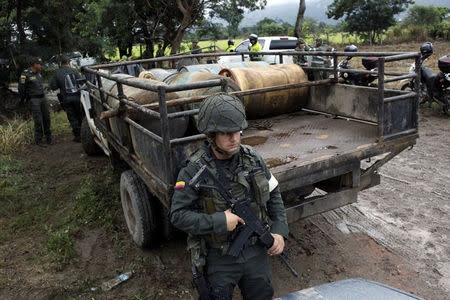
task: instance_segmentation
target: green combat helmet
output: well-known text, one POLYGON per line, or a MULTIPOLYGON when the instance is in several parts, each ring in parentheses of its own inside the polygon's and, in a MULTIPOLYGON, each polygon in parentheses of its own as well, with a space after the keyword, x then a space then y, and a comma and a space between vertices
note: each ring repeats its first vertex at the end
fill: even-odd
POLYGON ((199 109, 197 127, 200 133, 208 134, 213 134, 218 132, 225 133, 231 133, 240 131, 248 127, 244 106, 239 98, 223 93, 222 93, 209 96, 202 102, 199 109))

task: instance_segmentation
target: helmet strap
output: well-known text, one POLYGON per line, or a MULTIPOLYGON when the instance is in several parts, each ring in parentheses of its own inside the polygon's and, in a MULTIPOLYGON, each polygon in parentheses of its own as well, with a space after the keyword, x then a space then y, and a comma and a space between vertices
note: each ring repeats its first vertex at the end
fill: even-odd
POLYGON ((232 151, 226 151, 218 147, 215 140, 216 136, 215 132, 210 134, 208 134, 207 137, 208 141, 210 144, 214 149, 214 150, 223 155, 230 156, 230 157, 238 153, 240 149, 240 147, 232 151))

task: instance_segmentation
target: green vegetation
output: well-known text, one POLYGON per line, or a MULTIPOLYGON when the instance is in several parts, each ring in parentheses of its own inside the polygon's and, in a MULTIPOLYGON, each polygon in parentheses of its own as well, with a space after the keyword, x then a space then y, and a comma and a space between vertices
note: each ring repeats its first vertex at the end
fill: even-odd
MULTIPOLYGON (((115 222, 120 211, 118 177, 110 168, 106 168, 96 176, 91 175, 83 179, 67 180, 64 168, 56 169, 51 165, 34 165, 33 162, 15 158, 12 154, 22 149, 29 144, 32 136, 32 129, 29 122, 18 120, 13 120, 0 127, 2 134, 2 151, 0 155, 0 219, 1 234, 0 239, 0 244, 6 243, 12 235, 16 236, 22 232, 36 231, 36 243, 42 243, 40 247, 52 260, 55 264, 56 269, 61 270, 76 254, 73 245, 73 236, 85 226, 93 225, 104 228, 114 236, 115 222), (75 200, 70 203, 64 202, 71 197, 75 200)), ((55 135, 71 132, 64 112, 52 113, 52 127, 55 135)), ((81 163, 78 170, 72 170, 82 174, 88 166, 81 163)))

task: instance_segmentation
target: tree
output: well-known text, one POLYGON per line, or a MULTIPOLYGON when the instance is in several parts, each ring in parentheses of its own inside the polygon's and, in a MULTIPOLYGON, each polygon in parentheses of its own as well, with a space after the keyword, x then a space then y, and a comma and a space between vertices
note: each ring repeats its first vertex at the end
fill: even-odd
POLYGON ((212 16, 216 15, 223 20, 227 21, 228 25, 228 34, 231 39, 231 37, 235 38, 238 34, 239 31, 238 28, 244 16, 245 9, 252 11, 259 9, 263 9, 266 4, 266 0, 252 0, 254 1, 246 0, 229 0, 227 1, 222 1, 221 5, 215 5, 215 9, 210 11, 210 15, 212 16))
POLYGON ((443 13, 445 16, 445 10, 441 11, 442 8, 431 6, 415 5, 409 9, 407 16, 404 21, 405 25, 422 25, 428 27, 433 26, 441 22, 443 13))
POLYGON ((302 32, 304 17, 304 13, 306 9, 306 0, 300 0, 298 13, 297 15, 296 22, 294 30, 296 38, 297 37, 302 37, 302 32))
POLYGON ((344 17, 349 31, 368 32, 374 41, 376 35, 380 35, 382 31, 395 24, 395 20, 394 16, 403 11, 407 8, 409 4, 413 4, 415 2, 411 0, 334 0, 333 3, 328 6, 327 16, 337 20, 344 17))
MULTIPOLYGON (((183 16, 179 24, 175 38, 171 42, 172 47, 171 54, 175 54, 187 29, 195 23, 203 18, 205 11, 209 11, 211 17, 218 15, 220 17, 219 13, 226 9, 239 13, 245 9, 254 10, 264 8, 266 4, 267 0, 175 0, 180 11, 182 12, 183 16)), ((231 21, 234 24, 239 24, 240 22, 239 18, 234 19, 229 21, 229 25, 231 21), (239 23, 235 22, 239 21, 239 23)), ((224 18, 229 16, 222 14, 224 18)))

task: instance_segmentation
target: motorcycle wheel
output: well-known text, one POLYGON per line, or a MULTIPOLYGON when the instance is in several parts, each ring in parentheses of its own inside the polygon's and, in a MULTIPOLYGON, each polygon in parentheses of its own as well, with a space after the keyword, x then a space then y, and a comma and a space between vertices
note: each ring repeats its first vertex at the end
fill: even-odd
POLYGON ((448 116, 450 116, 450 91, 447 91, 447 92, 444 98, 444 102, 443 109, 444 113, 448 116))
MULTIPOLYGON (((420 86, 419 97, 419 104, 421 105, 427 102, 428 100, 427 93, 427 89, 425 85, 421 84, 420 86)), ((407 90, 414 91, 414 83, 412 82, 407 82, 409 83, 405 83, 401 88, 401 90, 407 90)), ((431 107, 431 104, 430 105, 431 107)))

